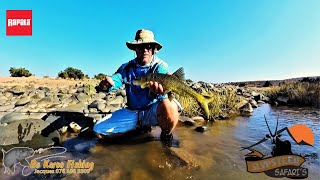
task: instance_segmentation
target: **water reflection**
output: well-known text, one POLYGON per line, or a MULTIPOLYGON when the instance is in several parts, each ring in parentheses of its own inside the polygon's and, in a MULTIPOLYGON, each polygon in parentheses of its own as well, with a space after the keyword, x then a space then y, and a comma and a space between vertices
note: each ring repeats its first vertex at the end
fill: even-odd
MULTIPOLYGON (((298 123, 307 125, 313 130, 315 137, 315 143, 314 147, 308 147, 297 145, 285 132, 281 138, 291 141, 293 154, 294 153, 307 155, 307 160, 304 165, 309 169, 309 177, 313 179, 317 178, 320 174, 317 170, 320 166, 318 157, 320 142, 319 131, 319 110, 304 108, 295 108, 281 107, 273 108, 267 104, 264 104, 255 110, 252 116, 248 117, 239 117, 225 121, 218 121, 209 125, 209 131, 202 133, 195 132, 193 127, 180 126, 175 131, 175 135, 180 141, 181 148, 169 148, 156 141, 149 141, 150 137, 155 137, 159 136, 160 130, 159 128, 154 129, 151 134, 130 139, 124 139, 117 143, 113 142, 97 143, 87 160, 95 162, 95 168, 93 173, 86 175, 74 175, 69 178, 79 178, 116 179, 236 179, 269 179, 269 177, 262 173, 257 174, 247 173, 244 156, 249 151, 240 151, 241 147, 250 145, 255 143, 269 133, 264 118, 264 114, 268 120, 271 131, 275 131, 277 118, 279 118, 278 130, 298 123)), ((256 150, 263 152, 266 156, 271 156, 272 146, 271 141, 267 141, 255 147, 256 150)))

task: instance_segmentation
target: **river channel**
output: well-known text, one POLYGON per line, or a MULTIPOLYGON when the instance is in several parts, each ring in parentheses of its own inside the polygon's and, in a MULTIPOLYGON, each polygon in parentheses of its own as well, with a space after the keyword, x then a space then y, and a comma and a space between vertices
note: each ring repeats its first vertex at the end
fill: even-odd
MULTIPOLYGON (((240 151, 241 147, 249 146, 257 142, 266 136, 269 132, 263 116, 267 118, 271 131, 275 131, 277 119, 279 119, 278 130, 287 127, 289 128, 296 124, 303 124, 309 127, 313 131, 314 139, 314 146, 301 146, 294 142, 286 132, 282 132, 281 140, 289 140, 292 146, 292 150, 293 154, 302 155, 306 160, 301 166, 308 169, 308 179, 318 179, 320 176, 320 162, 318 154, 320 153, 320 110, 311 108, 273 107, 268 104, 260 104, 249 117, 237 117, 232 119, 220 121, 216 121, 208 125, 209 130, 203 133, 196 132, 193 127, 188 127, 184 125, 179 125, 174 132, 175 139, 179 139, 180 147, 168 147, 163 145, 160 141, 150 140, 150 139, 159 137, 160 129, 156 128, 149 134, 130 139, 122 139, 121 141, 109 142, 84 141, 74 147, 75 151, 67 153, 68 159, 83 159, 89 162, 94 162, 94 168, 92 172, 88 174, 72 174, 64 176, 59 176, 68 179, 135 179, 139 180, 144 179, 260 179, 269 179, 271 178, 263 173, 248 173, 244 156, 251 151, 247 150, 240 151), (77 148, 81 149, 90 147, 89 151, 77 152, 77 148)), ((252 148, 261 152, 266 156, 271 156, 272 146, 271 140, 268 140, 252 148)), ((72 138, 69 138, 66 144, 67 148, 72 148, 72 138)))

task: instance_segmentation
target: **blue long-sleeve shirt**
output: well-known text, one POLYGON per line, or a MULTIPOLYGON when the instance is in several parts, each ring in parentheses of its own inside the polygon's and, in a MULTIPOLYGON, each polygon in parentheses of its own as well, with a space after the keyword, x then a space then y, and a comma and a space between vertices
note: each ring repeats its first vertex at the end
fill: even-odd
POLYGON ((114 86, 111 87, 109 91, 116 90, 118 89, 125 83, 126 92, 127 96, 127 102, 128 108, 136 110, 142 110, 146 109, 151 105, 156 102, 157 102, 157 98, 162 99, 167 98, 166 94, 162 96, 158 94, 158 98, 155 94, 149 92, 149 88, 142 89, 140 86, 132 84, 133 80, 140 77, 150 73, 159 73, 164 74, 168 73, 168 65, 164 61, 157 57, 158 56, 153 55, 151 62, 149 64, 142 66, 136 63, 136 59, 131 60, 127 63, 121 65, 119 69, 111 77, 114 82, 114 86))

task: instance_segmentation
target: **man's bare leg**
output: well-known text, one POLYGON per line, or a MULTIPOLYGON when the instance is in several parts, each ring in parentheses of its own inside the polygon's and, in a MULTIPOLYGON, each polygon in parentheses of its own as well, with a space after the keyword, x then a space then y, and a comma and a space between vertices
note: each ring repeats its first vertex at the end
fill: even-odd
POLYGON ((178 108, 177 104, 173 101, 171 101, 168 99, 163 99, 163 100, 159 102, 157 109, 157 116, 160 128, 162 129, 162 131, 161 135, 168 135, 172 136, 171 133, 175 127, 178 122, 179 117, 178 108))

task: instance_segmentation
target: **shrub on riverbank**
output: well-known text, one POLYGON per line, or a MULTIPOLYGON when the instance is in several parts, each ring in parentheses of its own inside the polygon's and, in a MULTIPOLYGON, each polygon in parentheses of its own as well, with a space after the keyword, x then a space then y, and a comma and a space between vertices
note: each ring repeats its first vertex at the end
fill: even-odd
POLYGON ((100 74, 95 75, 94 78, 99 80, 103 80, 107 75, 103 73, 98 73, 100 74))
POLYGON ((65 69, 65 70, 58 73, 58 77, 64 78, 64 79, 68 78, 79 79, 83 79, 85 77, 84 73, 80 70, 75 68, 69 67, 65 69))
POLYGON ((29 72, 30 71, 24 68, 17 68, 11 67, 9 70, 11 77, 29 77, 33 75, 29 72))
POLYGON ((290 104, 302 106, 309 106, 320 107, 320 83, 298 82, 294 83, 283 84, 279 86, 276 86, 267 91, 266 94, 273 100, 274 100, 281 96, 283 97, 287 97, 288 99, 288 103, 290 104))

